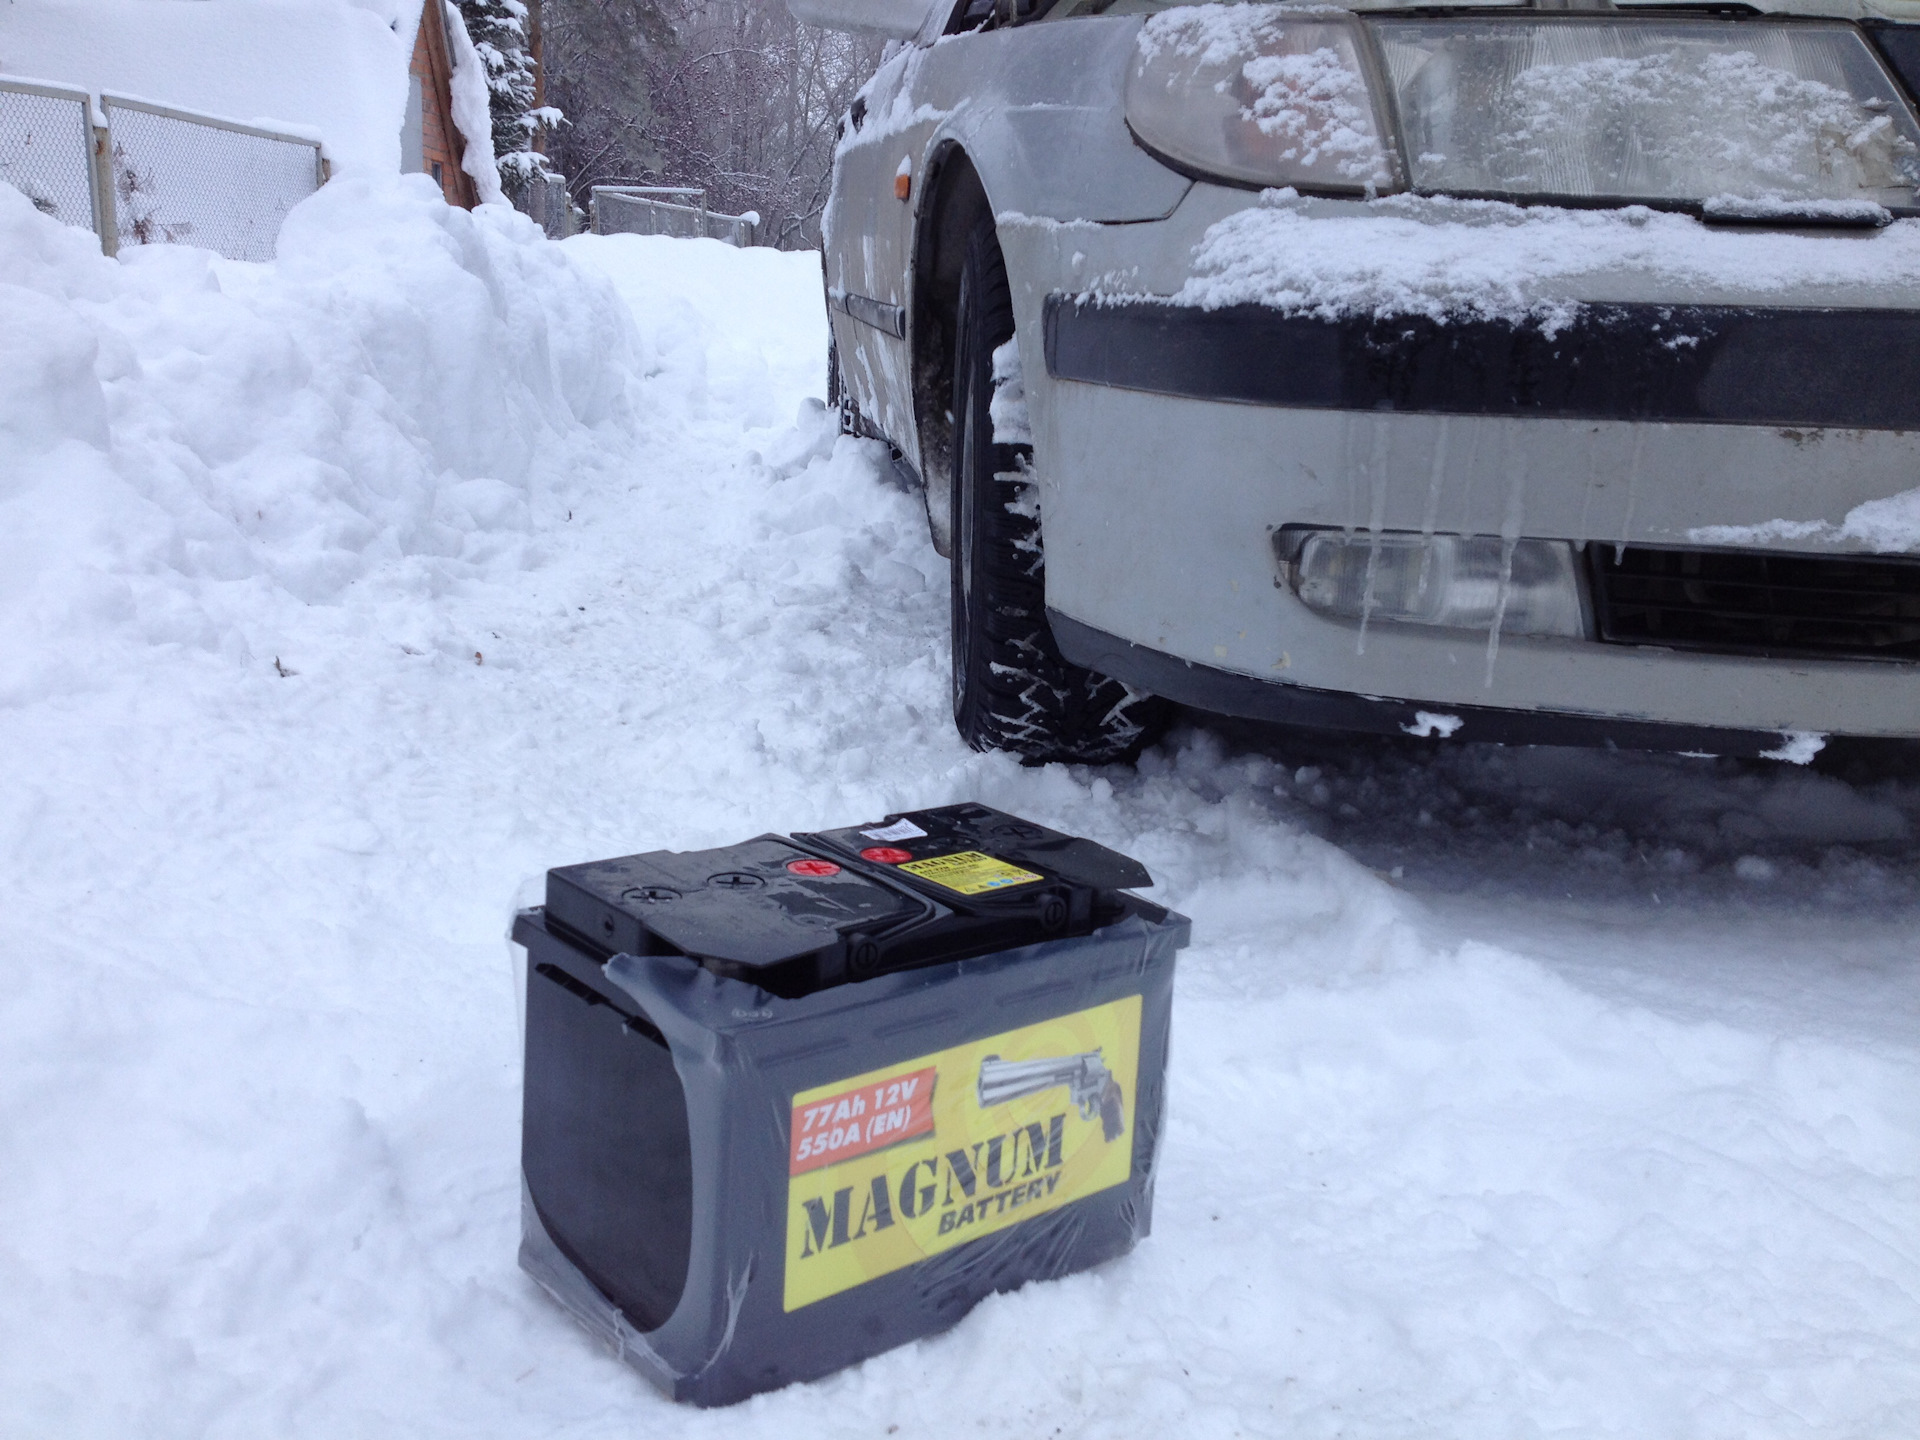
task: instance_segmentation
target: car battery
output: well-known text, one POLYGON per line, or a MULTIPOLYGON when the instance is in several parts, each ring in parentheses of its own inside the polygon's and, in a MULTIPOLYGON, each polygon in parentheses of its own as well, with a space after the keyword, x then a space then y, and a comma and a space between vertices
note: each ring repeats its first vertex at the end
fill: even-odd
POLYGON ((544 906, 517 915, 512 934, 527 956, 520 1264, 577 1318, 674 1398, 712 1406, 827 1373, 951 1325, 984 1296, 1109 1261, 1147 1234, 1161 1119, 1175 953, 1188 942, 1189 921, 1127 892, 1152 883, 1140 864, 1105 847, 968 803, 821 833, 762 837, 718 850, 650 853, 550 870, 544 906))

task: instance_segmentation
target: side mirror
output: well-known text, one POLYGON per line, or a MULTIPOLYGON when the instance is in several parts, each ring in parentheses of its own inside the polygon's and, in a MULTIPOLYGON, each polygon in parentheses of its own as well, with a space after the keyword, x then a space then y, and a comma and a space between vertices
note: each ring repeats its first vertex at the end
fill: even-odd
POLYGON ((830 29, 873 33, 896 39, 909 39, 917 35, 937 0, 786 0, 793 17, 802 23, 830 29))

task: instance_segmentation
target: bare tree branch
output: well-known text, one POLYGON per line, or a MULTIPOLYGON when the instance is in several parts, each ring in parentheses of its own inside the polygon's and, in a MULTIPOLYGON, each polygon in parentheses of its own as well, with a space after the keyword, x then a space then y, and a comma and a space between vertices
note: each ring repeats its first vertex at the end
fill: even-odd
POLYGON ((549 154, 581 203, 592 184, 612 178, 705 187, 710 208, 730 214, 752 209, 762 216, 761 235, 785 249, 816 245, 830 176, 836 123, 880 58, 880 42, 800 27, 778 0, 544 0, 542 22, 548 91, 570 123, 549 141, 549 154))

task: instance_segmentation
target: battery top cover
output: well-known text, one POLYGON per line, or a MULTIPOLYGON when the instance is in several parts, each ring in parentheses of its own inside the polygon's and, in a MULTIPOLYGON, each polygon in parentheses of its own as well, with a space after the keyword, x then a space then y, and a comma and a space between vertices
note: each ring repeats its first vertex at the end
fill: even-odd
POLYGON ((1144 866, 1107 848, 975 803, 892 815, 860 826, 789 837, 771 835, 707 851, 660 851, 553 869, 547 879, 547 916, 599 954, 684 954, 718 974, 749 981, 786 998, 873 975, 1087 933, 1144 904, 1121 892, 1153 883, 1144 866))

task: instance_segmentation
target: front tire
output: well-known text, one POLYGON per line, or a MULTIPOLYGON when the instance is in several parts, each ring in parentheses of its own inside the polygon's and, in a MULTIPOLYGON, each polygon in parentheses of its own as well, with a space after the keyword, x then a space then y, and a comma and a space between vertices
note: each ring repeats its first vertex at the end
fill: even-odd
POLYGON ((835 413, 838 425, 838 433, 845 435, 859 435, 857 416, 851 400, 846 391, 838 354, 837 342, 829 323, 829 343, 827 361, 827 388, 826 407, 835 413))
POLYGON ((951 488, 953 709, 959 733, 975 750, 1010 750, 1031 764, 1051 761, 1107 763, 1129 760, 1163 728, 1168 707, 1163 702, 1062 658, 1045 616, 1044 556, 1030 445, 996 442, 992 416, 994 351, 1015 337, 1012 303, 1004 262, 991 220, 986 218, 969 235, 962 271, 955 329, 953 474, 951 488))

